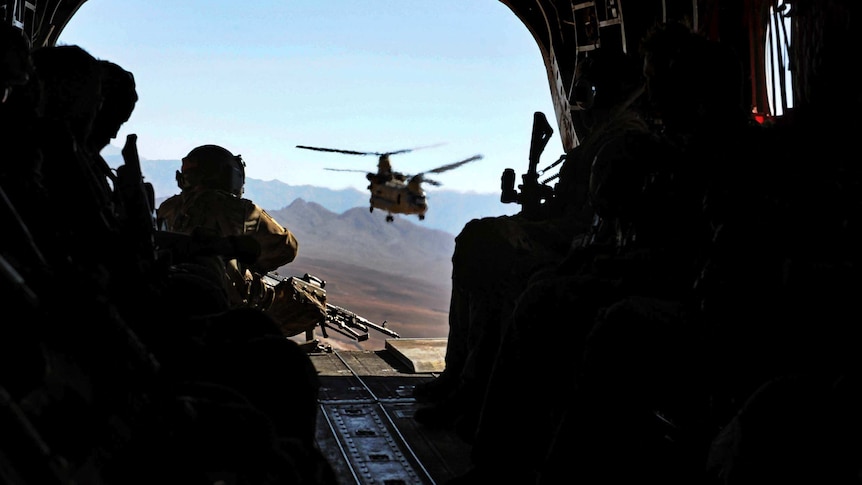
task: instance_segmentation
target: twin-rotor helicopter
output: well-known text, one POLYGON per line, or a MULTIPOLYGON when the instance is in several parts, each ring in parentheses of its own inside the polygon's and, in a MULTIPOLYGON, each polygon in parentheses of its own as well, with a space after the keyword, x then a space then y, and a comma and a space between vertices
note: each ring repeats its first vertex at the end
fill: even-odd
POLYGON ((478 154, 463 160, 451 163, 413 175, 409 175, 391 170, 390 155, 406 153, 423 148, 429 148, 440 145, 432 145, 386 152, 367 152, 296 145, 301 149, 357 155, 373 155, 378 156, 377 172, 368 172, 361 170, 325 168, 327 170, 337 171, 364 172, 369 183, 368 188, 370 192, 370 213, 377 209, 386 211, 386 221, 391 223, 394 219, 394 214, 417 215, 420 220, 424 220, 428 207, 426 194, 422 186, 423 182, 440 187, 440 182, 426 178, 424 174, 437 174, 454 169, 470 162, 479 160, 484 157, 478 154))

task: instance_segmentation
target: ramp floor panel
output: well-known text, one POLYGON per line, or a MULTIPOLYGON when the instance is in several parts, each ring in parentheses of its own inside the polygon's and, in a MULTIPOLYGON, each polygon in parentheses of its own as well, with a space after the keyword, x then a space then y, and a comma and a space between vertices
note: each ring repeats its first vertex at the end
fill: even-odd
POLYGON ((319 400, 321 411, 317 426, 317 444, 333 466, 343 485, 376 483, 390 485, 443 483, 465 472, 469 465, 469 445, 460 440, 451 429, 430 429, 412 420, 417 404, 411 393, 415 385, 433 378, 434 372, 417 372, 400 357, 385 351, 338 351, 310 355, 321 380, 319 400))

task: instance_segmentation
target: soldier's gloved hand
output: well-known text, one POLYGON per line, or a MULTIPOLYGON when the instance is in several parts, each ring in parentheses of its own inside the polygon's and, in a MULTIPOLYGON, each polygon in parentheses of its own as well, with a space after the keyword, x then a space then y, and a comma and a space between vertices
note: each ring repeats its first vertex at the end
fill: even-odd
POLYGON ((263 282, 260 275, 254 274, 248 285, 247 292, 249 305, 264 311, 270 307, 274 299, 275 294, 274 289, 263 282))

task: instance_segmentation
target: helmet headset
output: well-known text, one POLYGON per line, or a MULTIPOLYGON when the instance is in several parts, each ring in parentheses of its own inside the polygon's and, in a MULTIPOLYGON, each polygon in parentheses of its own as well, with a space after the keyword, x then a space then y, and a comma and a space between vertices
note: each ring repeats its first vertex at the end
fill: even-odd
POLYGON ((240 155, 234 155, 226 149, 217 145, 210 144, 197 147, 190 151, 188 155, 182 159, 182 170, 176 172, 176 180, 181 190, 189 190, 197 188, 221 190, 229 192, 238 197, 242 196, 244 190, 245 174, 245 164, 240 155))

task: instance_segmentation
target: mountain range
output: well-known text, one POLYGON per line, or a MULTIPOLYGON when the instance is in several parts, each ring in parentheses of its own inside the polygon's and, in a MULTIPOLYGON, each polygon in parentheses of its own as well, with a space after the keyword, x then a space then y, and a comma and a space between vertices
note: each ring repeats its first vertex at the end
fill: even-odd
MULTIPOLYGON (((419 227, 442 230, 451 234, 458 234, 468 220, 481 217, 513 214, 521 210, 517 204, 502 204, 499 194, 451 191, 434 188, 427 190, 429 209, 424 220, 420 221, 416 216, 397 215, 394 224, 412 223, 419 227)), ((326 209, 339 214, 356 207, 369 208, 369 193, 352 188, 338 190, 310 185, 291 185, 278 180, 266 181, 247 177, 244 195, 268 211, 288 207, 296 198, 317 203, 326 209)), ((153 185, 156 197, 160 200, 179 192, 174 174, 181 166, 180 160, 150 160, 141 158, 141 169, 145 180, 153 185)), ((110 146, 102 154, 113 168, 123 163, 119 148, 110 146)), ((377 210, 374 215, 383 220, 385 213, 377 210)))
MULTIPOLYGON (((384 213, 368 210, 368 194, 352 188, 337 190, 312 186, 292 186, 277 180, 265 181, 247 178, 244 197, 254 201, 295 234, 300 244, 297 259, 276 271, 283 276, 301 276, 307 272, 325 280, 328 302, 348 309, 374 323, 387 322, 387 327, 405 337, 423 338, 446 337, 448 332, 448 308, 451 289, 451 258, 455 244, 455 236, 470 219, 516 213, 520 206, 502 204, 497 195, 439 190, 429 194, 430 209, 424 220, 396 215, 394 222, 386 222, 384 213)), ((153 160, 141 159, 141 169, 145 181, 153 184, 157 206, 168 196, 179 193, 174 174, 181 164, 180 160, 153 160)), ((382 349, 385 336, 372 330, 367 341, 360 344, 331 330, 326 341, 335 348, 382 349)), ((124 164, 117 148, 103 153, 110 166, 115 167, 124 164)))

